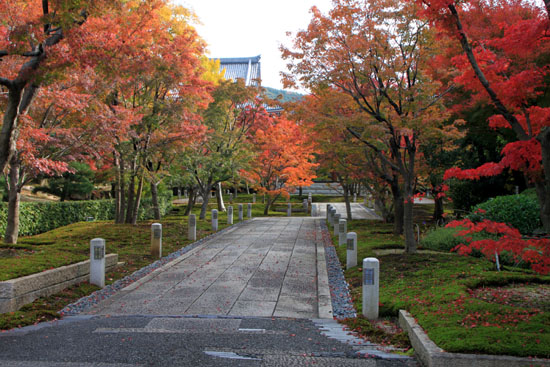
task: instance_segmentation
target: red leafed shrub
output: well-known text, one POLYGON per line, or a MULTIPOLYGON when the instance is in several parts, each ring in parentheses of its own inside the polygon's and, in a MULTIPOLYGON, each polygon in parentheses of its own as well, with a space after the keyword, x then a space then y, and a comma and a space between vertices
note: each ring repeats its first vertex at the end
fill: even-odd
POLYGON ((473 222, 469 219, 451 221, 446 227, 459 227, 466 228, 455 235, 463 237, 464 242, 452 249, 462 255, 469 255, 473 250, 477 250, 493 262, 495 254, 500 254, 505 251, 512 255, 516 261, 522 260, 530 264, 532 269, 536 272, 544 275, 550 273, 550 239, 524 239, 518 230, 503 223, 496 222, 485 219, 479 222, 473 222), (471 234, 482 232, 499 236, 495 239, 472 240, 471 234))

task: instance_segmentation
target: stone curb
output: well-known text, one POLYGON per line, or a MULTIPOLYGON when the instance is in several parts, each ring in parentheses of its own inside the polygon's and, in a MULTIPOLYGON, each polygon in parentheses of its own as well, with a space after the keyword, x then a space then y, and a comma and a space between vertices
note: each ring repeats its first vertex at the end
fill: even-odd
POLYGON ((320 227, 316 232, 316 236, 321 236, 321 238, 316 238, 317 270, 317 282, 318 304, 318 317, 321 319, 333 319, 333 314, 332 301, 330 292, 328 274, 325 254, 324 243, 322 237, 322 230, 320 227))
POLYGON ((504 366, 509 367, 550 367, 550 360, 546 359, 526 358, 522 358, 510 356, 483 355, 456 353, 449 353, 444 351, 435 344, 428 336, 412 316, 405 310, 399 310, 399 321, 400 325, 408 334, 412 345, 417 355, 424 365, 428 367, 446 367, 450 366, 457 367, 500 367, 504 366))

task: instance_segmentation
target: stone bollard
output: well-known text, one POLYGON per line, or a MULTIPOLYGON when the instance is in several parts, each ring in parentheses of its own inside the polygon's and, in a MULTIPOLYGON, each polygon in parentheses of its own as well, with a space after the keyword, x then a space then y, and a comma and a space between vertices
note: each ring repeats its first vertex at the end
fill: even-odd
POLYGON ((353 199, 354 203, 357 203, 357 195, 355 192, 354 195, 353 199))
POLYGON ((227 223, 230 225, 234 224, 233 223, 233 206, 228 206, 227 211, 227 223))
POLYGON ((338 242, 339 246, 346 244, 347 236, 347 220, 345 219, 340 219, 339 222, 339 232, 338 230, 339 235, 338 242))
POLYGON ((252 203, 256 203, 256 193, 253 193, 252 198, 252 203))
POLYGON ((292 205, 293 204, 289 203, 287 205, 287 217, 291 217, 292 213, 292 205))
POLYGON ((339 221, 341 217, 341 214, 337 213, 336 212, 333 216, 333 221, 332 225, 335 235, 339 234, 338 233, 338 227, 339 221))
POLYGON ((252 218, 252 205, 253 204, 249 203, 247 205, 247 218, 250 219, 252 218))
POLYGON ((213 233, 218 231, 218 210, 214 209, 213 209, 211 213, 211 223, 213 233))
POLYGON ((316 217, 317 215, 317 209, 318 205, 316 204, 311 204, 311 215, 312 217, 316 217))
POLYGON ((162 224, 158 223, 153 223, 151 226, 151 255, 155 258, 161 258, 162 256, 162 224))
POLYGON ((331 224, 332 226, 333 216, 335 212, 335 210, 333 206, 331 205, 329 208, 328 221, 330 226, 331 224))
POLYGON ((309 207, 309 203, 307 199, 304 199, 303 202, 303 208, 306 214, 308 213, 309 207))
POLYGON ((332 205, 328 204, 326 206, 326 217, 327 221, 329 220, 330 210, 331 206, 332 205))
POLYGON ((239 221, 243 221, 243 206, 244 205, 240 204, 238 206, 238 219, 239 221))
POLYGON ((379 314, 379 260, 375 258, 365 258, 363 261, 363 289, 362 302, 363 315, 370 320, 374 320, 378 318, 379 314))
POLYGON ((349 232, 347 235, 347 250, 346 265, 346 269, 349 269, 356 266, 357 264, 357 234, 354 232, 349 232))
POLYGON ((367 196, 365 193, 364 200, 364 205, 367 206, 367 196))
POLYGON ((195 214, 190 214, 188 218, 188 239, 192 241, 196 241, 196 218, 195 214))
POLYGON ((101 238, 95 238, 90 241, 90 278, 89 282, 102 288, 105 286, 105 240, 101 238))
POLYGON ((180 201, 182 197, 181 190, 179 187, 177 191, 178 197, 178 198, 180 201))

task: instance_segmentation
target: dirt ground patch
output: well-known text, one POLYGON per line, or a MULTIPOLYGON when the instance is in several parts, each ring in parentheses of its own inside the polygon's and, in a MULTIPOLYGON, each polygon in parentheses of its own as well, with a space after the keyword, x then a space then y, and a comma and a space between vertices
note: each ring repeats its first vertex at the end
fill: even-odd
POLYGON ((508 305, 517 307, 539 309, 543 311, 550 311, 550 284, 515 284, 505 287, 488 287, 478 288, 471 291, 472 296, 487 302, 508 305))

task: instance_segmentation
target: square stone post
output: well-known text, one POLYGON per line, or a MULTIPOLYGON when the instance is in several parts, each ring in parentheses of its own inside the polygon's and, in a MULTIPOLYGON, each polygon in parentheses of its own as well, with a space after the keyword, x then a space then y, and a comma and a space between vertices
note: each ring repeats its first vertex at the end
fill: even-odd
POLYGON ((293 204, 289 203, 287 205, 287 217, 291 217, 292 213, 292 205, 293 204))
POLYGON ((102 288, 105 286, 105 240, 101 238, 95 238, 90 241, 90 283, 98 286, 102 288))
POLYGON ((309 207, 309 203, 307 199, 304 199, 303 202, 303 208, 306 214, 308 213, 309 207))
POLYGON ((333 216, 333 220, 332 225, 335 235, 339 234, 337 233, 339 221, 341 217, 341 214, 337 213, 336 212, 333 216))
POLYGON ((196 241, 196 218, 195 214, 190 214, 188 218, 188 239, 192 241, 196 241))
POLYGON ((347 235, 347 246, 346 269, 349 269, 356 266, 357 264, 357 234, 354 232, 349 232, 347 235))
POLYGON ((162 224, 158 223, 153 223, 151 226, 151 255, 155 258, 161 258, 162 256, 162 224))
POLYGON ((182 195, 181 194, 181 190, 179 187, 177 191, 178 196, 178 200, 179 198, 181 201, 182 195))
POLYGON ((253 193, 252 198, 252 203, 256 203, 256 193, 253 193))
POLYGON ((329 220, 330 212, 331 205, 329 204, 327 204, 326 207, 326 217, 327 221, 329 220))
POLYGON ((249 203, 247 205, 247 218, 250 219, 252 218, 252 205, 253 204, 249 203))
POLYGON ((238 204, 238 217, 239 221, 243 221, 243 206, 242 204, 238 204))
POLYGON ((354 193, 354 195, 353 200, 355 204, 357 201, 357 193, 354 193))
POLYGON ((213 232, 217 232, 218 230, 218 210, 214 209, 213 209, 211 213, 211 220, 212 230, 213 232))
POLYGON ((363 285, 362 306, 363 314, 367 319, 374 320, 378 318, 379 314, 379 260, 375 258, 365 258, 363 261, 363 285))
POLYGON ((312 217, 316 217, 317 215, 317 209, 318 205, 316 204, 311 204, 311 215, 312 217))
POLYGON ((227 211, 227 223, 230 225, 234 224, 233 223, 233 206, 228 206, 227 211))
POLYGON ((339 232, 339 237, 338 242, 339 246, 346 244, 347 236, 347 220, 345 219, 340 219, 339 222, 339 229, 338 234, 339 232))

